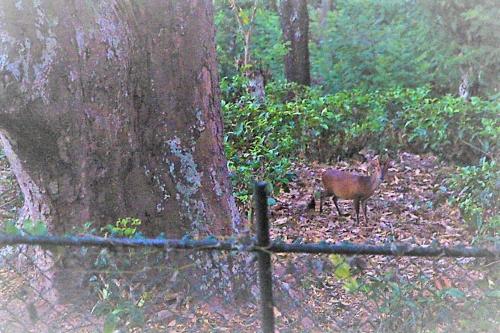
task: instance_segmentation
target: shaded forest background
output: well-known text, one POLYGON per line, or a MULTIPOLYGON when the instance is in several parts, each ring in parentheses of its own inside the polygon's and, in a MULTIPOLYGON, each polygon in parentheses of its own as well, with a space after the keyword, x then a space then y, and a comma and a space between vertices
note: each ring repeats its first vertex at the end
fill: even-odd
MULTIPOLYGON (((315 0, 307 2, 310 21, 309 43, 312 81, 321 87, 323 92, 331 93, 356 88, 380 90, 396 86, 415 87, 430 85, 436 94, 457 94, 461 76, 468 71, 475 95, 488 97, 495 96, 499 91, 498 72, 500 51, 498 47, 500 40, 498 19, 499 11, 497 1, 487 0, 472 2, 459 0, 445 1, 410 0, 406 1, 386 0, 360 0, 348 1, 315 0)), ((267 70, 274 80, 284 80, 283 58, 289 45, 283 42, 279 12, 272 3, 277 1, 238 1, 238 14, 244 18, 245 26, 240 26, 228 0, 215 0, 216 14, 218 60, 222 77, 232 77, 238 73, 237 61, 243 53, 244 43, 242 31, 253 30, 250 47, 253 63, 267 70), (250 20, 255 7, 255 19, 250 20)))

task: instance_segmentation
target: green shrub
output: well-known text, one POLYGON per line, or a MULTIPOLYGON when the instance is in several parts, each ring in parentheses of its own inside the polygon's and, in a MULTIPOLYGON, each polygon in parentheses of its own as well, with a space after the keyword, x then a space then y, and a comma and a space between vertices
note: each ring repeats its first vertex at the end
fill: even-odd
POLYGON ((367 297, 376 304, 376 311, 378 311, 380 320, 375 330, 379 332, 484 332, 494 332, 497 325, 491 311, 498 307, 498 290, 493 286, 487 286, 476 285, 478 294, 467 294, 459 288, 453 287, 437 288, 433 278, 422 272, 418 273, 411 279, 396 272, 389 272, 381 276, 366 276, 361 279, 359 290, 366 293, 367 297))
POLYGON ((271 182, 275 191, 286 187, 291 178, 290 169, 293 162, 299 159, 318 160, 328 162, 351 155, 364 148, 370 148, 380 152, 385 149, 391 152, 401 148, 421 152, 432 152, 446 159, 468 164, 476 164, 481 157, 493 158, 497 151, 497 144, 500 125, 497 117, 499 106, 495 103, 474 98, 469 103, 453 96, 433 97, 427 87, 412 89, 395 88, 384 91, 366 91, 360 90, 342 91, 335 94, 323 95, 320 90, 277 81, 271 82, 266 86, 266 101, 262 103, 255 102, 246 92, 247 78, 236 76, 231 79, 223 79, 221 86, 223 95, 222 105, 225 125, 225 146, 230 169, 233 173, 237 199, 245 202, 248 198, 255 178, 271 182))
POLYGON ((493 157, 497 149, 497 144, 500 131, 500 122, 498 118, 500 108, 497 103, 482 100, 476 97, 469 102, 464 101, 463 99, 447 95, 439 98, 432 98, 428 91, 417 90, 413 91, 406 89, 406 100, 402 102, 401 119, 404 123, 403 133, 406 144, 420 151, 431 151, 447 159, 468 164, 477 164, 481 156, 493 157))
POLYGON ((136 229, 141 226, 142 222, 140 219, 136 218, 127 217, 125 218, 121 218, 116 221, 114 225, 110 224, 106 225, 105 227, 101 228, 101 232, 110 233, 112 237, 126 237, 130 238, 143 235, 136 229))
POLYGON ((500 217, 498 210, 500 179, 500 169, 498 165, 495 161, 487 161, 483 158, 478 166, 467 166, 460 168, 458 173, 452 176, 449 181, 450 186, 453 191, 451 202, 459 207, 463 218, 467 222, 477 231, 479 235, 485 235, 498 236, 498 231, 500 227, 500 217))
MULTIPOLYGON (((443 66, 447 58, 447 48, 430 30, 426 21, 425 12, 419 2, 389 0, 341 0, 335 2, 336 9, 330 12, 325 24, 321 25, 319 21, 320 10, 311 10, 311 61, 313 77, 322 84, 326 91, 331 92, 362 87, 369 89, 385 89, 397 86, 414 87, 433 82, 438 87, 448 83, 452 74, 458 71, 445 72, 447 76, 435 68, 443 66)), ((458 81, 455 75, 454 80, 455 86, 458 81)))
POLYGON ((238 75, 231 83, 224 79, 222 84, 223 98, 222 107, 224 112, 226 153, 230 170, 234 173, 235 196, 242 201, 246 201, 249 197, 251 185, 256 178, 268 181, 276 191, 286 186, 293 177, 289 172, 292 162, 300 157, 319 158, 325 160, 355 152, 368 145, 373 146, 370 141, 373 135, 379 135, 384 129, 386 120, 383 106, 376 100, 376 94, 371 95, 356 91, 321 97, 320 91, 287 83, 273 82, 266 86, 266 104, 257 103, 245 93, 246 80, 238 75))

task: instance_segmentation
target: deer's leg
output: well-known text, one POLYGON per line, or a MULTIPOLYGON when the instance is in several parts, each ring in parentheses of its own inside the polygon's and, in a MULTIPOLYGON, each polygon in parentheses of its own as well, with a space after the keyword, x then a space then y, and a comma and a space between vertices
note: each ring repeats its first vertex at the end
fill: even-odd
POLYGON ((326 197, 326 193, 325 191, 321 191, 320 194, 320 213, 324 212, 323 211, 323 207, 324 199, 326 197))
POLYGON ((356 220, 359 225, 359 216, 360 200, 358 199, 354 199, 354 209, 356 213, 356 220))
POLYGON ((338 203, 338 199, 334 194, 333 196, 333 200, 336 208, 338 212, 339 216, 343 216, 339 208, 338 203))
POLYGON ((362 203, 363 212, 365 221, 365 224, 368 224, 367 211, 367 200, 364 200, 362 203))

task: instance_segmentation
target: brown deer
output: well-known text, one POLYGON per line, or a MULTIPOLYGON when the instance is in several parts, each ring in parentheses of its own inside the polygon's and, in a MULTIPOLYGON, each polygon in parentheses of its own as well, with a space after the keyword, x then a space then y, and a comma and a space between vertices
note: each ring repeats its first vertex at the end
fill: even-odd
MULTIPOLYGON (((382 182, 389 165, 389 160, 381 163, 377 157, 369 163, 375 167, 373 173, 369 176, 359 175, 334 169, 328 169, 322 173, 322 181, 324 189, 320 195, 320 211, 321 213, 325 197, 332 196, 335 205, 340 216, 343 216, 338 205, 338 199, 344 199, 353 200, 354 204, 354 209, 356 213, 356 220, 359 224, 359 208, 362 204, 366 224, 368 221, 366 213, 367 207, 367 200, 375 191, 382 182)), ((314 204, 314 197, 311 203, 314 204)))

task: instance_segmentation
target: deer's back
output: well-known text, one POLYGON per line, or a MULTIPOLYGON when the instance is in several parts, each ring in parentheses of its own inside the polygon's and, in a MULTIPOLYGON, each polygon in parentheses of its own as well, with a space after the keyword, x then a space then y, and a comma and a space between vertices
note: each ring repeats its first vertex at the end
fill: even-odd
POLYGON ((373 192, 370 185, 371 178, 367 176, 358 175, 347 172, 334 169, 327 169, 322 176, 323 185, 327 193, 331 195, 333 194, 338 197, 344 199, 352 199, 369 197, 373 192))

